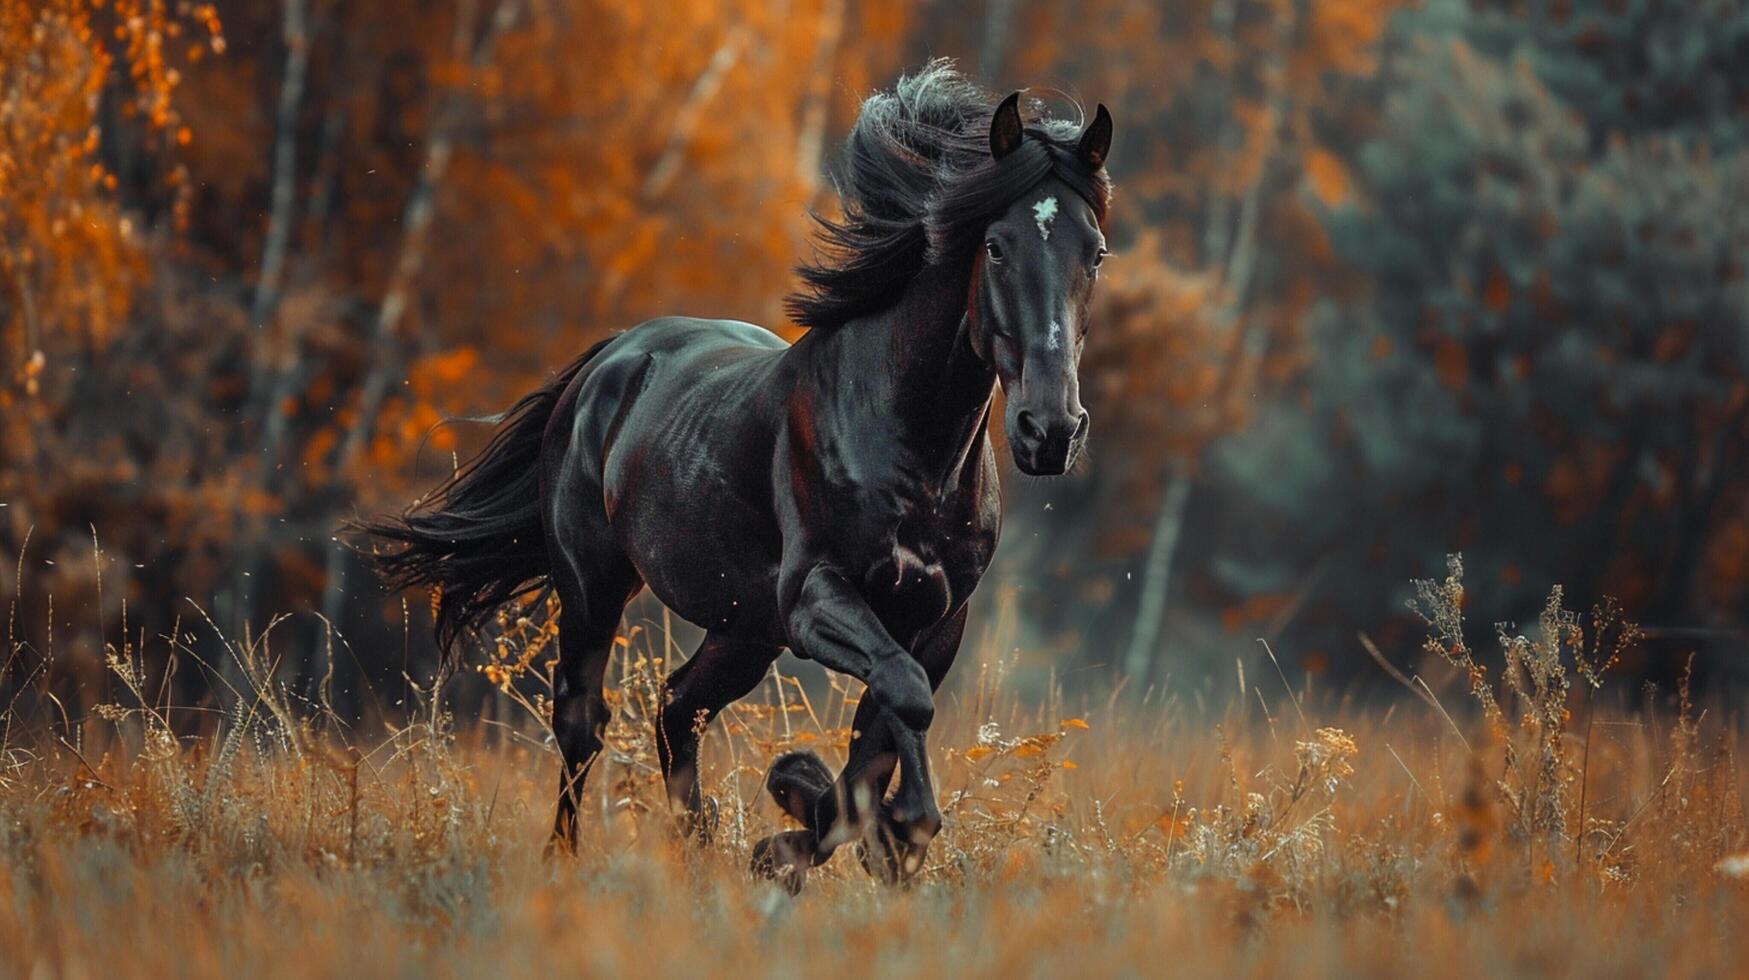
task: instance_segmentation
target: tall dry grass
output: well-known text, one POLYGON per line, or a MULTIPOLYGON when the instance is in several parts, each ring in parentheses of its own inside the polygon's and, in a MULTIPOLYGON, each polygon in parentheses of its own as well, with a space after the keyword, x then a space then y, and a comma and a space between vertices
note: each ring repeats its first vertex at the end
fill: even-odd
MULTIPOLYGON (((418 686, 407 723, 379 733, 350 732, 322 707, 320 688, 301 700, 277 680, 267 638, 228 644, 236 693, 189 738, 188 712, 159 698, 136 641, 108 651, 117 697, 84 719, 11 705, 0 733, 0 972, 14 976, 808 973, 1035 975, 1430 974, 1733 975, 1749 962, 1749 864, 1740 715, 1693 705, 1684 691, 1628 709, 1603 679, 1614 650, 1634 636, 1609 609, 1581 619, 1562 610, 1558 593, 1538 627, 1473 649, 1462 621, 1461 566, 1442 582, 1422 583, 1418 605, 1430 623, 1429 655, 1457 669, 1423 680, 1374 650, 1415 694, 1368 702, 1290 687, 1269 656, 1219 712, 1168 699, 1016 699, 1000 643, 969 653, 932 739, 945 828, 918 879, 901 890, 875 885, 848 852, 811 874, 798 900, 745 872, 752 842, 782 826, 760 786, 767 761, 786 748, 811 748, 838 762, 857 691, 812 688, 780 673, 720 720, 707 741, 706 787, 721 803, 717 839, 702 851, 679 843, 663 798, 650 726, 658 678, 678 655, 661 628, 636 627, 622 640, 613 673, 617 718, 590 784, 582 853, 552 862, 542 854, 558 766, 544 734, 542 664, 552 651, 541 617, 512 613, 482 665, 520 721, 455 719, 418 686)), ((15 645, 6 669, 30 672, 43 655, 15 645)))

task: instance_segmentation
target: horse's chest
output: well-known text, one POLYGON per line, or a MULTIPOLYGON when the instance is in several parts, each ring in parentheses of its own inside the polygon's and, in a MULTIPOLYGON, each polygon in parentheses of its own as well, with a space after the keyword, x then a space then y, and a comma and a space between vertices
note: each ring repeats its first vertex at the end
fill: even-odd
POLYGON ((913 616, 931 621, 945 615, 951 609, 954 597, 951 578, 939 552, 932 542, 913 540, 908 542, 895 535, 889 553, 869 570, 867 584, 871 592, 882 597, 890 605, 903 608, 913 616))
POLYGON ((884 547, 871 563, 865 578, 865 592, 895 638, 908 645, 913 636, 947 616, 966 600, 984 570, 982 530, 959 519, 957 529, 945 521, 912 519, 900 523, 883 541, 884 547))

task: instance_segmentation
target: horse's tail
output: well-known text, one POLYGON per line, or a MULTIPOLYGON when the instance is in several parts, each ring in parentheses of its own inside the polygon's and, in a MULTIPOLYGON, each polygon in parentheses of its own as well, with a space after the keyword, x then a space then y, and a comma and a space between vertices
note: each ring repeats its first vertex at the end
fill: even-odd
POLYGON ((550 569, 540 510, 540 461, 544 431, 569 385, 612 338, 592 346, 541 387, 490 420, 501 424, 486 448, 403 514, 350 524, 350 528, 389 545, 386 550, 374 550, 369 559, 391 587, 430 586, 439 591, 435 614, 437 641, 447 657, 458 658, 461 637, 482 627, 498 606, 546 587, 550 569))

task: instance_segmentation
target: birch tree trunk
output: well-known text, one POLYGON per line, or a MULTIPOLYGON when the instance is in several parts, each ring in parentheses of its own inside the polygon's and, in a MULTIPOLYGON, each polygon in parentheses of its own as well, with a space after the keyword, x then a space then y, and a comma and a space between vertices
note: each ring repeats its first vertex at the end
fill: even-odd
MULTIPOLYGON (((1214 314, 1217 324, 1233 329, 1234 335, 1223 369, 1222 389, 1228 399, 1239 397, 1236 389, 1244 363, 1259 353, 1255 319, 1245 316, 1256 271, 1260 217, 1264 193, 1283 143, 1282 132, 1293 103, 1287 84, 1286 60, 1301 18, 1303 0, 1289 0, 1277 18, 1264 74, 1267 87, 1266 143, 1256 173, 1242 196, 1230 247, 1218 276, 1225 296, 1214 314)), ((1162 475, 1162 496, 1142 576, 1136 622, 1122 665, 1129 676, 1144 683, 1152 674, 1163 627, 1171 571, 1181 534, 1184 510, 1195 478, 1183 461, 1169 459, 1162 475)), ((1230 33, 1236 17, 1235 3, 1229 0, 1216 8, 1215 15, 1230 33)), ((1228 236, 1215 236, 1215 248, 1225 248, 1228 236)))
MULTIPOLYGON (((727 77, 755 40, 752 30, 742 24, 730 28, 690 88, 687 97, 678 110, 663 149, 649 170, 639 192, 646 208, 655 208, 679 172, 686 152, 704 118, 703 113, 720 89, 727 77)), ((628 270, 615 267, 604 275, 599 286, 603 307, 612 309, 618 302, 629 275, 628 270)))
POLYGON ((703 112, 753 40, 752 31, 744 26, 736 26, 729 31, 693 84, 686 99, 677 114, 666 145, 647 175, 639 193, 648 201, 658 198, 677 175, 685 153, 702 119, 703 112))
MULTIPOLYGON (((270 211, 257 285, 251 301, 250 320, 259 344, 266 348, 278 305, 295 212, 298 120, 306 80, 311 44, 307 0, 284 0, 281 35, 287 53, 275 117, 276 133, 270 180, 270 211)), ((283 431, 280 404, 284 397, 285 379, 294 369, 268 350, 265 363, 257 363, 250 382, 250 415, 261 420, 260 470, 254 480, 264 490, 272 484, 279 432, 283 431)), ((234 584, 237 598, 232 617, 240 634, 247 634, 252 620, 264 558, 266 532, 252 533, 243 550, 239 579, 234 584)), ((278 352, 293 357, 296 352, 278 352)))
POLYGON ((270 212, 258 281, 251 305, 250 322, 259 331, 266 330, 277 306, 291 231, 295 199, 298 121, 308 67, 311 42, 309 34, 307 0, 284 0, 282 35, 287 54, 276 112, 276 138, 272 168, 270 212))
POLYGON ((797 147, 797 174, 809 191, 810 198, 819 182, 825 133, 829 118, 832 67, 842 38, 847 0, 824 0, 819 31, 808 80, 808 90, 802 114, 797 147))
MULTIPOLYGON (((419 176, 405 206, 402 221, 403 233, 397 256, 371 331, 369 368, 361 388, 357 412, 339 446, 334 469, 343 480, 359 460, 374 431, 376 417, 401 366, 395 338, 425 259, 425 247, 438 195, 454 152, 454 131, 464 107, 464 96, 454 89, 445 93, 434 115, 419 176)), ((456 53, 477 73, 489 64, 497 41, 514 22, 517 11, 516 0, 499 0, 492 16, 477 38, 469 39, 473 26, 467 2, 457 14, 456 53)), ((336 539, 328 550, 322 613, 331 622, 338 623, 345 592, 348 549, 336 539)))
POLYGON ((1001 70, 1006 59, 1013 11, 1016 0, 986 0, 984 31, 979 53, 979 76, 987 82, 992 82, 1001 70))
POLYGON ((1169 465, 1148 553, 1145 561, 1134 630, 1122 662, 1125 675, 1143 682, 1150 676, 1164 624, 1166 601, 1169 593, 1171 568, 1181 534, 1183 515, 1191 486, 1191 482, 1181 463, 1174 462, 1169 465))

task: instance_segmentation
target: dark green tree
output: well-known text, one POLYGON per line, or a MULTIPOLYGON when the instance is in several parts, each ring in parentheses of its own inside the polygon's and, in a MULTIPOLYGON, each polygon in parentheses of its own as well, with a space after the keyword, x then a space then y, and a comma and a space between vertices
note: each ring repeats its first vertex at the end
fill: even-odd
POLYGON ((1381 79, 1384 111, 1379 133, 1347 154, 1356 196, 1323 214, 1335 251, 1371 285, 1357 301, 1323 304, 1308 322, 1313 359, 1301 391, 1221 453, 1224 486, 1244 498, 1226 562, 1230 587, 1242 591, 1291 567, 1325 566, 1314 603, 1331 628, 1375 621, 1392 584, 1437 568, 1444 552, 1466 551, 1478 620, 1528 618, 1548 582, 1562 582, 1578 602, 1616 593, 1645 621, 1676 637, 1730 636, 1742 617, 1749 518, 1749 300, 1743 273, 1749 238, 1749 161, 1743 119, 1749 100, 1749 5, 1733 2, 1477 3, 1435 0, 1399 17, 1381 79))

